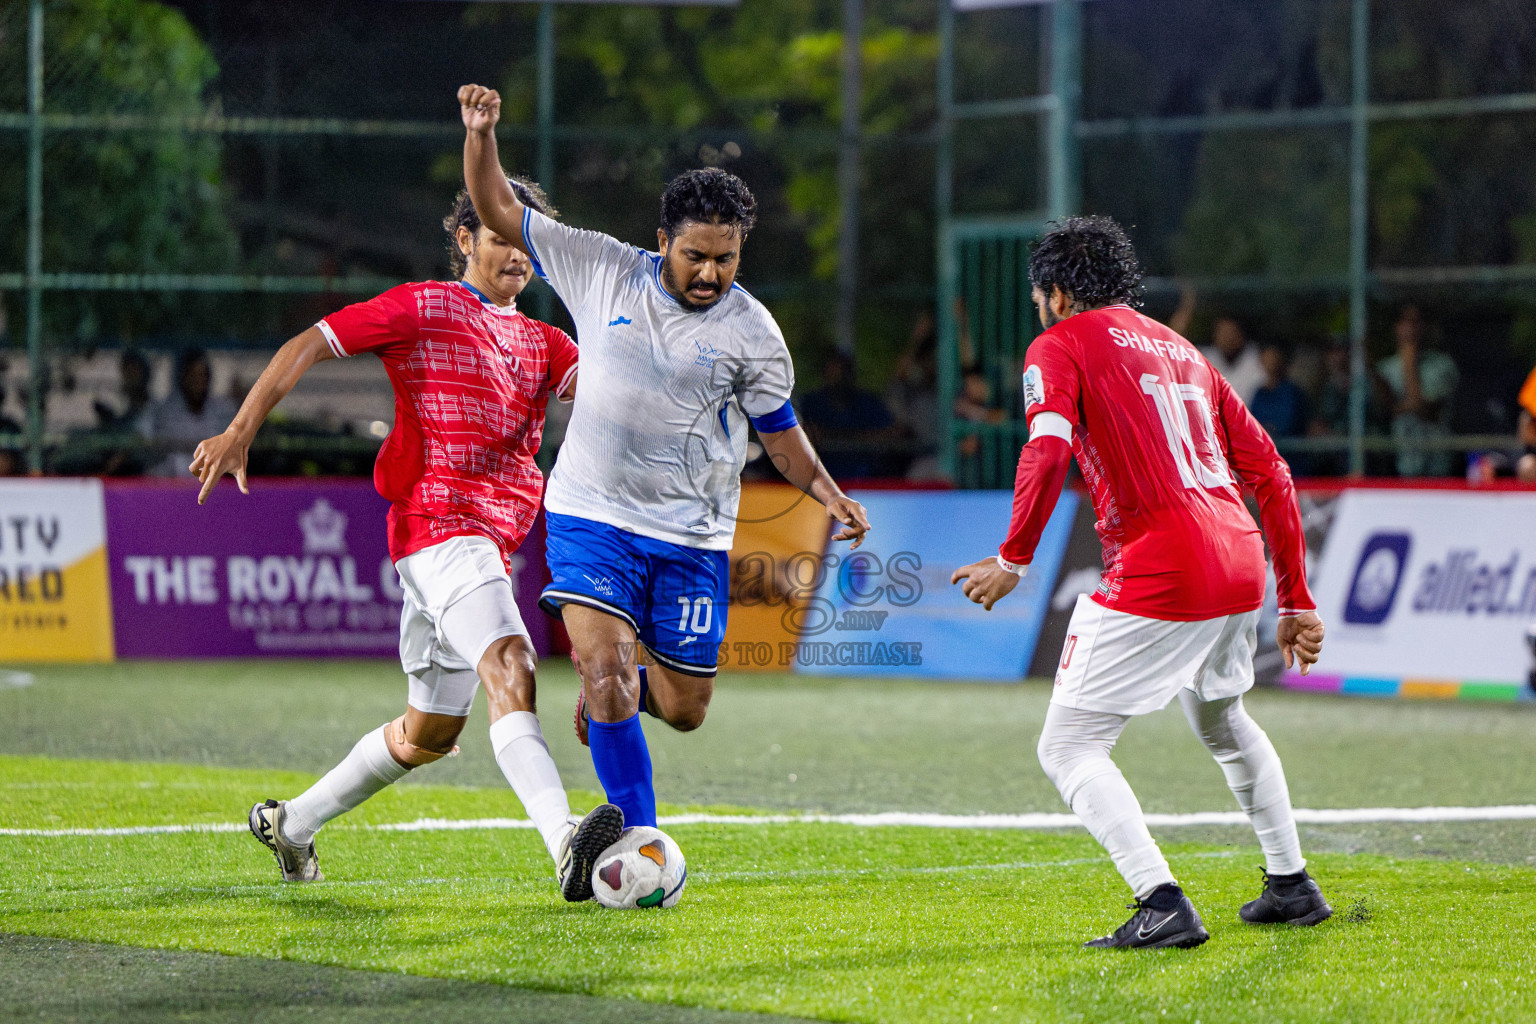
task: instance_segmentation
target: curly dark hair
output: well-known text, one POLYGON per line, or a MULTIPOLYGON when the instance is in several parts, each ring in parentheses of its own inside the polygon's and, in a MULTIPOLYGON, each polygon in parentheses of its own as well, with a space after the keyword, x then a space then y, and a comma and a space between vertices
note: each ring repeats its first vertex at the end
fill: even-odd
POLYGON ((755 226, 757 204, 754 196, 741 179, 719 168, 712 167, 681 173, 669 183, 661 199, 660 225, 671 240, 684 222, 713 223, 736 226, 743 237, 755 226))
MULTIPOLYGON (((457 230, 460 226, 467 228, 473 235, 481 226, 482 222, 474 206, 467 189, 462 189, 456 197, 452 211, 441 222, 447 235, 447 244, 450 270, 455 278, 462 278, 467 268, 467 259, 459 249, 456 240, 457 230)), ((514 176, 507 179, 517 198, 523 205, 549 217, 557 217, 558 213, 539 184, 530 179, 514 176)))
POLYGON ((1029 265, 1031 283, 1049 296, 1055 286, 1071 297, 1074 308, 1079 310, 1121 303, 1140 306, 1140 284, 1143 274, 1132 243, 1123 228, 1114 219, 1104 216, 1067 217, 1047 225, 1048 231, 1032 249, 1029 265))

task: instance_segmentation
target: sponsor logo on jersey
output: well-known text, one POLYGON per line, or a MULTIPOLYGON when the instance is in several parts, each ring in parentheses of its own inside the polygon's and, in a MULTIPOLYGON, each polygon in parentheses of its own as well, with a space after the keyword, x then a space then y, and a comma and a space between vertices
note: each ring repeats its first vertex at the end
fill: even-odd
POLYGON ((1344 611, 1344 620, 1349 623, 1365 625, 1379 625, 1390 615, 1405 571, 1411 540, 1409 534, 1394 532, 1377 532, 1368 538, 1362 548, 1352 579, 1344 611))
POLYGON ((1043 403, 1045 395, 1042 372, 1038 365, 1032 364, 1027 367, 1023 375, 1023 390, 1024 402, 1026 410, 1033 405, 1043 403))
POLYGON ((629 317, 620 316, 609 322, 607 326, 611 327, 632 324, 633 322, 629 317))
POLYGON ((711 369, 715 367, 715 361, 719 354, 718 350, 711 345, 701 340, 695 339, 694 343, 697 353, 695 360, 695 364, 711 369))

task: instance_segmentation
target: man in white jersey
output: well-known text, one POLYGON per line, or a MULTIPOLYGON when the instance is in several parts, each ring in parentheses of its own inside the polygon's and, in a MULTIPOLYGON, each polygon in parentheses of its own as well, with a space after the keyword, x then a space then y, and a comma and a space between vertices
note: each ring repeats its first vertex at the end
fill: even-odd
MULTIPOLYGON (((227 431, 200 443, 190 468, 202 481, 200 504, 226 472, 246 491, 246 453, 259 425, 312 364, 372 352, 383 361, 397 397, 395 424, 376 461, 375 486, 392 503, 387 522, 390 552, 404 591, 399 654, 409 682, 406 713, 362 737, 339 764, 297 798, 259 802, 248 811, 251 833, 274 854, 286 882, 322 879, 313 837, 322 826, 416 769, 452 753, 482 681, 487 692, 492 746, 497 760, 555 861, 561 892, 570 901, 590 899, 593 859, 621 835, 623 814, 611 803, 574 818, 535 713, 535 653, 515 601, 507 564, 536 518, 543 480, 535 461, 549 395, 569 401, 577 383, 577 349, 564 332, 520 314, 514 300, 531 279, 531 260, 504 238, 484 228, 466 194, 444 222, 456 281, 407 283, 331 314, 286 343, 256 383, 227 431)), ((531 206, 547 209, 543 194, 531 181, 506 182, 531 206)))
POLYGON ((869 527, 862 505, 845 496, 820 464, 790 405, 794 371, 783 337, 769 312, 734 282, 742 244, 755 220, 755 201, 743 182, 719 169, 688 172, 672 181, 663 197, 657 253, 558 223, 521 202, 501 173, 493 131, 501 102, 496 91, 471 85, 458 91, 466 133, 465 182, 486 225, 530 254, 535 271, 555 288, 575 321, 582 352, 582 380, 569 426, 546 493, 547 549, 552 578, 540 605, 565 621, 584 684, 576 722, 609 800, 624 810, 626 826, 656 825, 655 798, 640 710, 684 731, 699 727, 711 698, 728 603, 728 565, 749 421, 784 477, 822 504, 841 527, 832 539, 859 542, 869 527), (636 643, 644 645, 654 664, 639 666, 636 643))

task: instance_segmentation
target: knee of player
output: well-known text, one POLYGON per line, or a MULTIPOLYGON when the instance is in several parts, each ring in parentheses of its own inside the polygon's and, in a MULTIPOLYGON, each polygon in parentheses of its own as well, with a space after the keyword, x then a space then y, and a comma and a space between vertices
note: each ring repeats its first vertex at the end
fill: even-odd
POLYGON ((479 668, 479 674, 488 696, 493 702, 510 704, 525 709, 531 709, 535 694, 536 660, 533 652, 523 637, 514 637, 489 649, 482 658, 479 668))
POLYGON ((707 705, 701 704, 693 704, 676 712, 665 715, 664 720, 673 728, 678 731, 685 732, 693 731, 702 725, 707 714, 707 705))
POLYGON ((639 679, 619 665, 599 665, 590 670, 583 664, 584 681, 589 700, 597 704, 632 706, 638 711, 639 689, 639 679))
POLYGON ((1037 747, 1037 756, 1045 774, 1059 788, 1063 780, 1066 779, 1073 765, 1082 758, 1085 752, 1081 745, 1069 737, 1048 728, 1042 731, 1037 747))

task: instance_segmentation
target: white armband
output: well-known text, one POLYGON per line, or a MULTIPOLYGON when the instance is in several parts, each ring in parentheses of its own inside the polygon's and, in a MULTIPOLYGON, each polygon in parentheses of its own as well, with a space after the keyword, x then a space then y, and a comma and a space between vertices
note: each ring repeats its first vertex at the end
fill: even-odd
POLYGON ((1028 569, 1028 565, 1011 563, 1005 560, 1000 554, 995 556, 997 563, 1001 568, 1022 578, 1027 574, 1028 569))
POLYGON ((1072 426, 1061 414, 1047 411, 1037 414, 1030 423, 1030 441, 1042 436, 1052 436, 1060 438, 1070 444, 1072 440, 1072 426))

